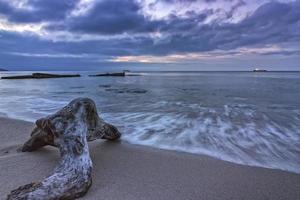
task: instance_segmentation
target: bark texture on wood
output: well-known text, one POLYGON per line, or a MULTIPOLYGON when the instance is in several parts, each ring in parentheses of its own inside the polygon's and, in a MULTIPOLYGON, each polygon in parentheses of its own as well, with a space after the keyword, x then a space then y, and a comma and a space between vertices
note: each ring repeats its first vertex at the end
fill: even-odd
POLYGON ((75 199, 84 195, 88 190, 92 183, 91 173, 92 169, 92 162, 90 158, 87 138, 91 140, 99 138, 114 139, 120 137, 120 134, 114 126, 104 123, 98 116, 94 102, 90 99, 86 98, 79 98, 72 101, 65 107, 56 113, 36 121, 36 127, 33 131, 31 145, 28 146, 29 150, 36 149, 47 144, 55 146, 59 148, 61 156, 61 159, 54 171, 51 175, 42 181, 37 183, 31 183, 20 187, 14 190, 7 196, 7 200, 64 200, 75 199))
MULTIPOLYGON (((86 99, 89 103, 89 107, 87 111, 88 113, 87 118, 87 133, 86 138, 87 136, 87 141, 92 141, 98 139, 116 140, 120 138, 121 134, 120 133, 116 127, 108 123, 107 123, 102 119, 98 115, 95 103, 91 100, 90 99, 86 99)), ((30 151, 34 151, 42 147, 47 145, 56 146, 54 142, 54 138, 50 135, 45 132, 43 128, 36 126, 33 130, 30 138, 23 146, 21 150, 24 152, 30 151)), ((66 110, 73 103, 77 100, 73 100, 69 105, 64 108, 62 108, 66 110)))

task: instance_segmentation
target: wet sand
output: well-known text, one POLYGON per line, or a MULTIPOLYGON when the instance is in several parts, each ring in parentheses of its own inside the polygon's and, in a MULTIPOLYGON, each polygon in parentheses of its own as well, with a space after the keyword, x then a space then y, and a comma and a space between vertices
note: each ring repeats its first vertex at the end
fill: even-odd
MULTIPOLYGON (((169 200, 197 200, 201 199, 206 200, 249 200, 267 199, 274 200, 300 200, 300 174, 293 173, 277 170, 239 165, 205 156, 162 150, 119 142, 95 141, 89 144, 94 167, 93 172, 93 185, 87 194, 81 199, 92 200, 122 200, 169 200)), ((16 152, 29 136, 33 126, 32 123, 4 118, 0 118, 0 136, 1 140, 0 153, 0 199, 5 199, 6 195, 13 189, 24 184, 41 180, 51 173, 59 159, 58 150, 52 147, 47 147, 35 152, 27 153, 16 152)))

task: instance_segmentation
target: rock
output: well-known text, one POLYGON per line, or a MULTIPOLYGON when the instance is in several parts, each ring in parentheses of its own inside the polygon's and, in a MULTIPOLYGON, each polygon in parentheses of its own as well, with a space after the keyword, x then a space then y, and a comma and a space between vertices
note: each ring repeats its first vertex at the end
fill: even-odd
POLYGON ((129 93, 133 93, 140 94, 145 93, 148 91, 144 89, 130 89, 125 92, 129 93))
POLYGON ((141 89, 136 89, 120 88, 121 89, 115 88, 108 88, 104 90, 107 91, 108 91, 116 93, 131 93, 138 94, 142 94, 147 92, 147 90, 141 89))
POLYGON ((110 85, 99 85, 99 87, 106 88, 110 88, 112 86, 110 85))
POLYGON ((76 77, 80 77, 80 75, 78 74, 56 74, 40 73, 34 73, 31 75, 27 75, 13 76, 1 77, 1 79, 35 79, 52 78, 61 78, 76 77))
POLYGON ((128 70, 124 70, 123 72, 111 73, 104 73, 100 74, 90 75, 88 76, 94 77, 109 76, 116 76, 120 77, 129 76, 140 76, 143 74, 139 73, 133 73, 128 70))
POLYGON ((85 98, 79 98, 72 101, 66 106, 56 113, 40 119, 36 121, 36 126, 33 131, 30 140, 26 142, 23 147, 23 151, 32 151, 46 145, 50 145, 58 147, 61 155, 61 159, 52 174, 42 181, 35 183, 31 183, 20 187, 14 190, 7 196, 7 200, 44 199, 50 200, 65 199, 75 199, 84 195, 88 190, 92 183, 91 170, 92 172, 92 163, 89 152, 87 141, 91 141, 100 138, 112 140, 120 137, 119 131, 113 126, 104 122, 98 115, 95 104, 91 99, 85 98))
POLYGON ((108 88, 104 90, 107 91, 117 93, 124 93, 124 91, 120 89, 114 88, 108 88))
POLYGON ((115 76, 122 77, 126 76, 126 73, 124 72, 121 72, 117 73, 106 73, 102 74, 90 75, 88 75, 92 77, 107 76, 115 76))

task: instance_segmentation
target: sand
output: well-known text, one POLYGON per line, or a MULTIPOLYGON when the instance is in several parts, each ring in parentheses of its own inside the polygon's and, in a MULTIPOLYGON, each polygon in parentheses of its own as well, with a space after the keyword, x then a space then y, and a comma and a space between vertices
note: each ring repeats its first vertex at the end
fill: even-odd
MULTIPOLYGON (((95 141, 90 144, 90 150, 94 166, 93 171, 93 184, 86 196, 80 199, 89 200, 95 199, 116 200, 161 200, 188 200, 190 199, 197 200, 201 199, 206 200, 234 200, 259 200, 275 200, 279 199, 286 200, 300 200, 300 175, 279 170, 269 169, 239 165, 205 156, 161 150, 142 146, 128 144, 124 142, 115 142, 95 141)), ((0 150, 0 200, 5 199, 7 193, 11 190, 21 185, 34 181, 38 181, 50 174, 59 159, 59 155, 57 149, 50 147, 44 148, 36 152, 28 153, 17 152, 17 148, 28 138, 33 126, 32 123, 4 118, 0 118, 0 138, 1 143, 0 150)))

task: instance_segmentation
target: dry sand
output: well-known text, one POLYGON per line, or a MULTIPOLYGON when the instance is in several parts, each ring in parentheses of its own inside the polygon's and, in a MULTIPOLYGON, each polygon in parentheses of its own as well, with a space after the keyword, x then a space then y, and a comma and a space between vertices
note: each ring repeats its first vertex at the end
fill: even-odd
MULTIPOLYGON (((161 150, 140 146, 132 145, 120 142, 115 143, 102 141, 95 141, 90 144, 90 150, 94 166, 93 171, 93 184, 86 196, 81 199, 90 200, 95 199, 116 200, 151 200, 187 200, 191 199, 196 200, 210 200, 214 199, 223 200, 255 200, 259 199, 264 200, 300 200, 300 175, 298 174, 275 170, 239 165, 214 159, 209 157, 161 150)), ((38 181, 50 174, 59 159, 59 155, 57 149, 50 147, 44 148, 36 152, 28 153, 20 153, 16 151, 28 137, 33 126, 32 123, 15 120, 0 118, 0 138, 1 143, 0 152, 0 200, 5 199, 7 193, 11 190, 21 185, 34 181, 38 181)))

